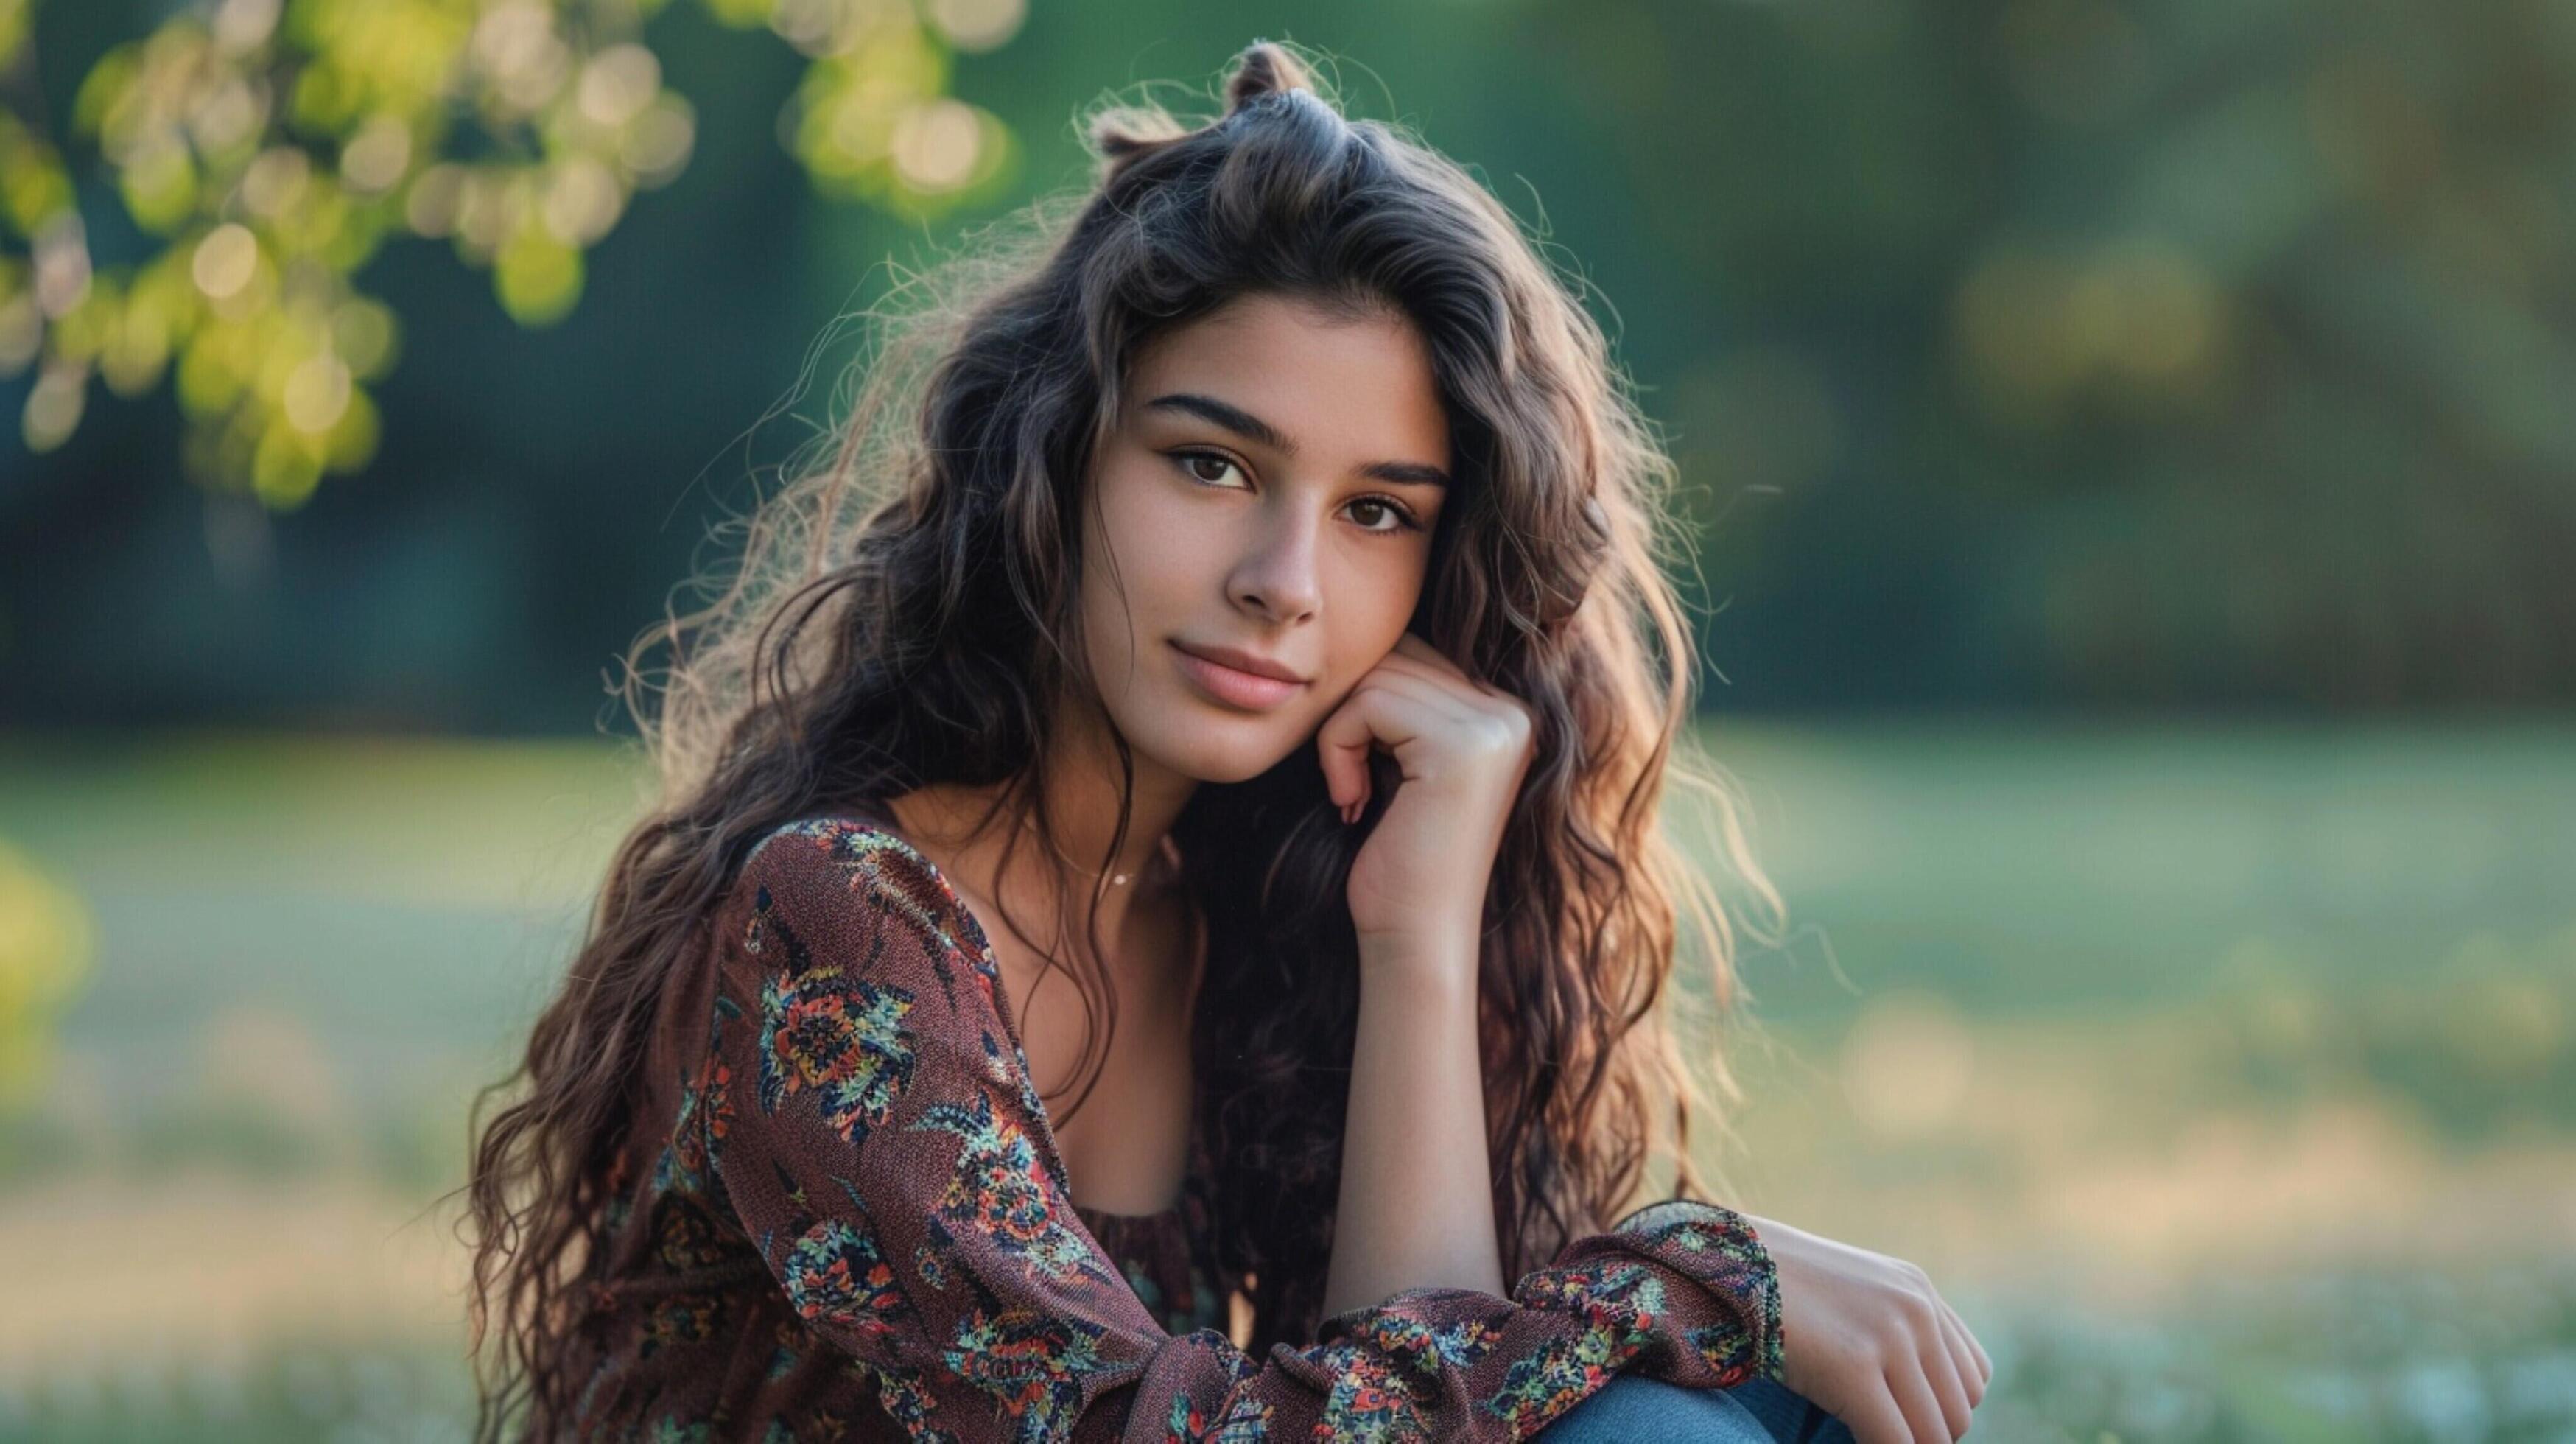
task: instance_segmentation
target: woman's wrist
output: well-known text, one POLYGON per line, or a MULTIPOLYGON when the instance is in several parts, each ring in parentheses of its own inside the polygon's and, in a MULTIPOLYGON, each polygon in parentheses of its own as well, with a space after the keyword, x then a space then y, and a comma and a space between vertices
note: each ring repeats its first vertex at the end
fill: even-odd
POLYGON ((1476 925, 1456 919, 1426 918, 1399 930, 1359 933, 1358 952, 1362 980, 1385 976, 1437 980, 1446 984, 1473 983, 1477 975, 1480 948, 1476 925))

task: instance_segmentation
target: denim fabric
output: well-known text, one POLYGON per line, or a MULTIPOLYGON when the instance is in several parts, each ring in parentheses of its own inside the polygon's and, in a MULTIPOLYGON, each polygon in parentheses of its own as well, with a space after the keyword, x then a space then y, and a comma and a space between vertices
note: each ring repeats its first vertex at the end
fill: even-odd
POLYGON ((1848 1426, 1805 1397, 1772 1380, 1758 1379, 1722 1392, 1741 1404, 1765 1425, 1780 1444, 1855 1444, 1848 1426))
POLYGON ((1652 1440, 1659 1444, 1853 1444, 1849 1428, 1804 1397, 1773 1381, 1760 1378, 1730 1389, 1688 1389, 1638 1375, 1622 1374, 1544 1428, 1538 1437, 1545 1444, 1616 1444, 1620 1441, 1652 1440))

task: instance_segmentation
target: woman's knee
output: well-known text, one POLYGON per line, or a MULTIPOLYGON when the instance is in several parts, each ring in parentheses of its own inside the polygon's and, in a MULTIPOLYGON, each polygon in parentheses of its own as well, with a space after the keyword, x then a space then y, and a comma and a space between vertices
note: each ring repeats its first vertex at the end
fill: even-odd
POLYGON ((1538 1437, 1546 1444, 1593 1444, 1650 1439, 1666 1444, 1775 1444, 1771 1430, 1727 1390, 1691 1389, 1632 1374, 1620 1374, 1545 1427, 1538 1437))
POLYGON ((1848 1426, 1802 1395, 1773 1379, 1757 1378, 1726 1391, 1765 1427, 1770 1437, 1782 1444, 1854 1444, 1848 1426))

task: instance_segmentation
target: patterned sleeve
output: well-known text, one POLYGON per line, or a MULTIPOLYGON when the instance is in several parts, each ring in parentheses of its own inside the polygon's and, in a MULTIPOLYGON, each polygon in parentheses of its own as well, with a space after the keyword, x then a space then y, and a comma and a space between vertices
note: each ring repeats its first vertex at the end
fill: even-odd
POLYGON ((737 1103, 712 1147, 716 1181, 792 1307, 816 1333, 865 1368, 886 1411, 920 1440, 1524 1439, 1624 1370, 1691 1387, 1721 1387, 1780 1372, 1779 1300, 1772 1262, 1748 1221, 1717 1205, 1675 1199, 1645 1206, 1521 1278, 1507 1299, 1472 1290, 1419 1288, 1327 1318, 1308 1347, 1278 1344, 1256 1362, 1215 1329, 1167 1334, 1081 1222, 1021 1050, 1002 1019, 995 961, 961 934, 962 902, 904 839, 852 817, 794 823, 762 840, 718 915, 713 1074, 730 1079, 737 1103))

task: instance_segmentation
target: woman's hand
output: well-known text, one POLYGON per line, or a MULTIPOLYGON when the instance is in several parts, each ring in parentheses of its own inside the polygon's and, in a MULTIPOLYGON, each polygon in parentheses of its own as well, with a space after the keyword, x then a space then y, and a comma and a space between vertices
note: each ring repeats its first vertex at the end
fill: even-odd
POLYGON ((1984 1350, 1916 1264, 1818 1236, 1774 1220, 1748 1217, 1773 1258, 1781 1292, 1784 1384, 1846 1423, 1858 1444, 1948 1444, 1968 1431, 1971 1411, 1982 1399, 1993 1368, 1984 1350))
POLYGON ((1369 758, 1373 746, 1387 749, 1401 769, 1401 780, 1354 862, 1346 890, 1354 922, 1363 942, 1418 941, 1480 935, 1486 886, 1506 822, 1535 749, 1534 713, 1525 701, 1475 681, 1418 636, 1408 631, 1323 722, 1317 733, 1321 764, 1332 800, 1342 807, 1346 823, 1356 821, 1371 798, 1369 758))

